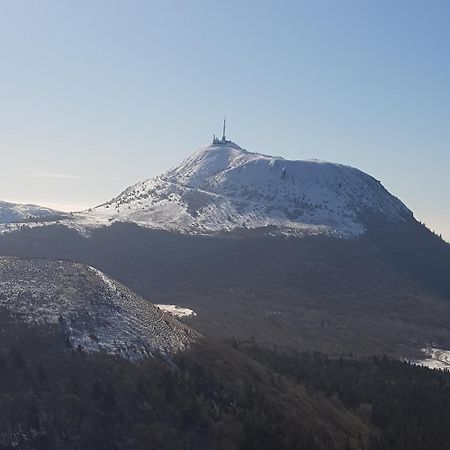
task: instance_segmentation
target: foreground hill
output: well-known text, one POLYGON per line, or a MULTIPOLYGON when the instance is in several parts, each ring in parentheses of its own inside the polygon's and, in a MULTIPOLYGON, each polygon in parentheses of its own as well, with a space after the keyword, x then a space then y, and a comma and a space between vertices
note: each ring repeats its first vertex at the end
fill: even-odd
POLYGON ((31 449, 177 449, 300 448, 321 449, 362 448, 368 441, 370 427, 349 410, 279 375, 276 382, 269 369, 231 348, 200 340, 198 334, 94 269, 73 263, 1 258, 0 263, 0 445, 2 449, 22 448, 31 449))
MULTIPOLYGON (((210 337, 202 338, 195 332, 92 267, 66 261, 0 258, 0 448, 82 450, 139 449, 246 450, 299 449, 324 450, 449 449, 447 416, 450 412, 450 375, 383 358, 327 357, 319 353, 282 352, 239 339, 230 339, 231 346, 217 342, 210 337)), ((195 249, 207 242, 236 243, 247 253, 249 240, 195 237, 195 249)), ((236 321, 242 312, 238 304, 232 304, 228 311, 237 310, 227 318, 236 321)), ((242 317, 250 327, 256 317, 247 311, 242 317)), ((224 322, 213 324, 214 333, 220 337, 224 322)), ((25 231, 44 235, 49 231, 42 228, 25 231)), ((273 332, 273 323, 267 322, 264 333, 273 332)), ((82 242, 93 243, 72 231, 82 242)), ((306 238, 286 242, 312 242, 306 238)), ((378 321, 384 333, 387 329, 383 321, 378 321)), ((218 282, 209 299, 217 293, 218 282)), ((252 310, 264 309, 264 303, 252 310)), ((178 244, 171 251, 181 251, 178 244)), ((348 241, 335 239, 340 245, 348 241)), ((175 235, 165 233, 170 240, 175 235)))
POLYGON ((155 353, 173 353, 186 347, 197 337, 196 333, 156 307, 95 269, 71 262, 33 259, 0 258, 0 306, 6 309, 15 319, 26 323, 51 324, 58 324, 68 345, 87 351, 99 351, 137 358, 155 353))
POLYGON ((99 352, 88 353, 68 348, 57 325, 34 325, 16 321, 0 308, 0 444, 2 449, 119 450, 153 449, 158 450, 303 450, 404 450, 449 450, 448 419, 450 412, 450 377, 448 373, 434 371, 383 358, 361 360, 350 358, 328 358, 319 354, 280 353, 235 342, 232 348, 206 341, 192 344, 190 348, 174 355, 170 362, 156 356, 135 361, 99 352))

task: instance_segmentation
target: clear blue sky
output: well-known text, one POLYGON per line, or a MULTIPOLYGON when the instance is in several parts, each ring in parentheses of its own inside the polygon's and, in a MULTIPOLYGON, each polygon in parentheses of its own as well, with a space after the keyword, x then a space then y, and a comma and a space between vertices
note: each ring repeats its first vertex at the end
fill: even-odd
POLYGON ((450 4, 449 0, 299 1, 132 1, 0 0, 0 199, 54 205, 67 209, 91 206, 112 197, 129 184, 153 176, 173 166, 197 148, 209 142, 213 132, 219 133, 224 112, 229 117, 229 137, 247 149, 294 159, 317 158, 353 165, 376 177, 415 212, 416 216, 450 240, 450 4))

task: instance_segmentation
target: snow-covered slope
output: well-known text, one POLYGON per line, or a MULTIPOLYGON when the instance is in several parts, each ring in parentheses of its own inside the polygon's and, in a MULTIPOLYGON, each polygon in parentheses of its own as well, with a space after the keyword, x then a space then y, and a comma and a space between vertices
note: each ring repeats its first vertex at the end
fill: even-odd
POLYGON ((5 307, 14 318, 29 323, 58 324, 73 346, 81 345, 85 351, 101 351, 120 355, 130 358, 137 358, 157 352, 162 353, 171 353, 184 348, 198 337, 197 333, 173 317, 95 269, 78 263, 29 259, 0 258, 0 307, 5 307))
POLYGON ((57 211, 35 205, 24 205, 11 203, 0 201, 0 224, 2 224, 27 221, 35 218, 38 219, 47 218, 64 214, 57 211))
POLYGON ((398 222, 413 214, 398 199, 394 197, 374 178, 352 167, 318 161, 293 161, 246 151, 233 142, 227 141, 203 148, 187 159, 179 166, 157 177, 134 185, 109 202, 77 216, 76 222, 88 226, 103 225, 115 222, 134 222, 142 226, 191 233, 216 233, 241 228, 252 229, 264 227, 286 233, 313 234, 323 233, 341 236, 356 236, 364 232, 366 216, 376 214, 391 222, 398 222))

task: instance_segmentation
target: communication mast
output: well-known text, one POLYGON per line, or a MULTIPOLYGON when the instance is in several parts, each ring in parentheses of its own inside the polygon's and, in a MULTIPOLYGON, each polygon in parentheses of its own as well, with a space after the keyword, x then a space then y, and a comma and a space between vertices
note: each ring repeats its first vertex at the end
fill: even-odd
POLYGON ((213 144, 226 144, 230 142, 226 140, 226 115, 224 118, 223 125, 223 129, 222 138, 220 139, 214 135, 213 136, 213 144))
POLYGON ((223 130, 222 141, 225 142, 226 140, 226 116, 224 117, 223 126, 223 130))

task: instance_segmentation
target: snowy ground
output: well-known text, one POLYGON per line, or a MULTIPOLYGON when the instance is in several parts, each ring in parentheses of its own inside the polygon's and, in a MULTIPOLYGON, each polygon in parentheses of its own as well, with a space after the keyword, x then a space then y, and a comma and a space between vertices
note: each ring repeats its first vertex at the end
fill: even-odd
POLYGON ((429 347, 421 349, 421 350, 425 357, 426 358, 409 361, 414 364, 426 367, 433 369, 450 370, 450 350, 446 350, 437 348, 429 347))
POLYGON ((176 305, 170 304, 156 304, 154 305, 166 312, 168 312, 177 317, 185 317, 194 316, 198 315, 192 310, 187 308, 180 307, 176 305))
POLYGON ((64 213, 35 205, 24 205, 11 203, 0 201, 0 224, 2 224, 14 222, 27 221, 33 218, 46 218, 56 216, 60 216, 64 215, 64 213))

